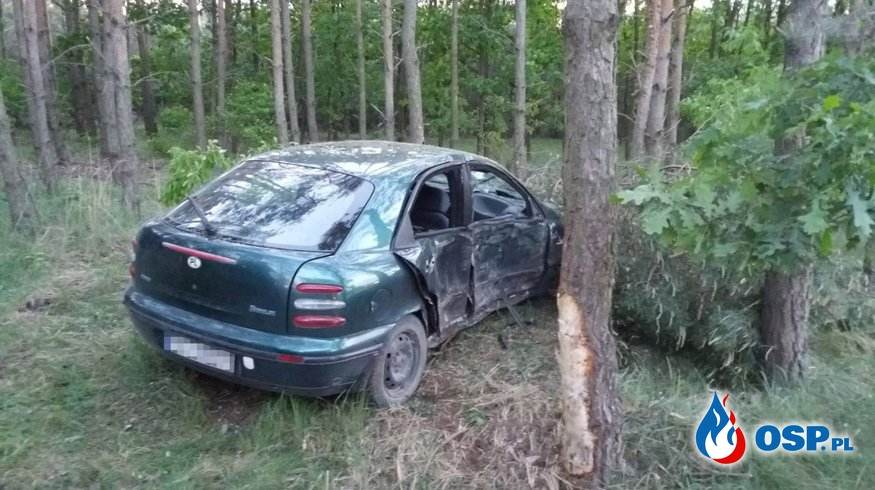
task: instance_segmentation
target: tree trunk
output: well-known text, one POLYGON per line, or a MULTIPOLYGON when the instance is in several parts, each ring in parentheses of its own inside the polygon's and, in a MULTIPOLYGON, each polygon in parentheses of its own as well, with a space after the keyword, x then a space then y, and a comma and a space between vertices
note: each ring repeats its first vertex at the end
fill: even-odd
POLYGON ((196 146, 202 149, 206 148, 206 132, 203 87, 201 72, 201 49, 199 15, 198 0, 188 0, 188 4, 190 12, 190 47, 191 65, 190 65, 193 102, 195 141, 196 146))
MULTIPOLYGON (((148 135, 153 135, 157 134, 157 106, 154 91, 154 82, 152 78, 151 67, 151 55, 150 51, 151 47, 150 35, 145 24, 141 23, 136 26, 136 34, 143 76, 141 83, 141 93, 142 101, 141 114, 143 118, 145 130, 148 135)), ((141 11, 145 13, 145 6, 142 0, 138 0, 138 5, 141 11)))
POLYGON ((762 25, 763 29, 764 45, 768 45, 771 33, 771 27, 773 12, 773 0, 764 0, 763 7, 763 23, 762 25))
POLYGON ((424 143, 424 128, 420 76, 420 68, 415 37, 416 27, 417 0, 405 0, 402 22, 401 38, 402 46, 402 61, 405 75, 408 106, 408 142, 419 144, 424 143))
POLYGON ((302 24, 302 45, 305 76, 305 100, 308 138, 310 142, 319 142, 319 136, 316 114, 315 80, 311 25, 311 5, 310 0, 302 0, 301 22, 302 24))
POLYGON ((216 46, 217 51, 216 60, 216 116, 219 136, 219 140, 223 148, 228 148, 228 144, 225 123, 226 113, 226 86, 228 54, 228 34, 226 18, 226 9, 228 5, 227 0, 216 0, 216 18, 217 24, 216 35, 217 33, 216 46))
POLYGON ((139 198, 137 190, 138 159, 135 150, 135 137, 134 133, 130 75, 130 67, 126 32, 128 27, 124 14, 123 0, 102 0, 106 30, 106 47, 104 54, 112 80, 114 92, 115 106, 114 121, 117 152, 112 163, 114 180, 122 187, 122 202, 129 209, 139 212, 139 198))
POLYGON ((639 69, 638 78, 638 91, 636 99, 636 106, 630 153, 632 158, 639 158, 644 154, 645 142, 645 134, 651 106, 651 100, 657 59, 659 52, 659 40, 661 29, 661 0, 647 0, 648 19, 647 36, 645 43, 645 57, 639 69))
POLYGON ((249 0, 249 26, 251 42, 251 56, 252 68, 254 72, 259 72, 259 59, 257 45, 258 47, 258 30, 257 9, 256 0, 249 0))
POLYGON ((514 151, 512 170, 520 179, 525 179, 527 168, 526 137, 526 6, 526 0, 516 0, 515 53, 515 95, 513 121, 513 153, 514 151))
POLYGON ((359 95, 358 99, 359 105, 358 126, 359 138, 363 139, 367 139, 367 105, 365 49, 363 27, 363 0, 356 0, 356 16, 355 23, 358 63, 359 95))
POLYGON ((616 382, 617 369, 616 342, 611 330, 611 310, 614 267, 613 235, 616 211, 611 200, 615 185, 617 99, 615 77, 615 66, 618 17, 616 0, 592 0, 567 3, 564 14, 566 66, 565 85, 566 129, 563 175, 566 217, 565 241, 558 294, 559 328, 558 362, 561 379, 562 422, 562 460, 567 471, 572 475, 587 478, 594 489, 605 485, 610 470, 622 465, 622 408, 616 382))
POLYGON ((300 143, 301 139, 298 117, 297 101, 295 87, 291 25, 291 19, 289 7, 289 0, 280 0, 281 4, 281 21, 283 41, 282 40, 283 52, 283 61, 285 78, 286 96, 286 110, 289 123, 291 142, 300 143))
POLYGON ((57 100, 57 85, 55 71, 55 65, 52 55, 51 41, 46 0, 33 0, 36 8, 39 50, 39 60, 42 66, 47 120, 52 140, 60 165, 65 165, 73 161, 66 144, 61 123, 57 100))
POLYGON ((672 41, 673 9, 673 0, 661 0, 660 13, 660 26, 658 48, 650 106, 648 114, 647 128, 645 132, 645 152, 655 164, 663 159, 663 150, 668 78, 670 57, 672 41))
POLYGON ((35 3, 28 0, 12 0, 19 32, 19 48, 21 52, 22 62, 26 73, 25 80, 28 93, 28 104, 32 135, 34 144, 37 151, 43 182, 50 191, 54 189, 55 183, 55 167, 60 163, 52 139, 47 116, 45 84, 39 56, 39 47, 37 17, 36 7, 35 3))
POLYGON ((277 130, 277 137, 279 145, 285 145, 288 141, 288 132, 284 101, 283 60, 283 43, 281 35, 281 21, 280 2, 286 0, 271 0, 270 6, 271 22, 272 60, 273 94, 274 104, 275 122, 277 130))
POLYGON ((382 33, 384 64, 384 116, 385 136, 387 140, 395 141, 395 118, 394 97, 395 75, 395 67, 394 44, 393 39, 394 31, 392 19, 392 0, 382 0, 382 33))
POLYGON ((671 50, 669 71, 670 75, 668 92, 667 107, 668 120, 666 126, 666 144, 673 153, 678 141, 678 128, 680 121, 680 104, 683 82, 683 64, 686 32, 688 15, 692 12, 693 6, 692 0, 686 6, 684 0, 675 0, 674 27, 671 50))
POLYGON ((6 110, 2 91, 0 91, 0 176, 3 180, 5 194, 10 215, 10 221, 13 230, 20 230, 30 234, 34 232, 37 216, 37 211, 30 193, 27 183, 22 176, 21 170, 11 135, 11 126, 6 110))
POLYGON ((450 88, 451 118, 450 141, 450 147, 457 148, 459 143, 459 94, 458 39, 459 24, 458 17, 458 6, 459 0, 451 0, 451 59, 451 84, 450 88))
POLYGON ((93 79, 95 88, 97 111, 97 123, 101 154, 104 158, 111 153, 111 140, 110 129, 107 122, 112 120, 114 112, 114 100, 104 58, 105 34, 102 26, 99 0, 88 0, 87 4, 91 45, 93 56, 93 79))
POLYGON ((0 1, 0 60, 5 60, 7 53, 6 53, 5 30, 5 19, 3 5, 4 7, 5 2, 0 1))
MULTIPOLYGON (((70 100, 71 104, 71 118, 78 134, 84 136, 93 126, 94 117, 91 113, 91 98, 86 81, 85 64, 81 50, 67 54, 68 62, 67 72, 71 87, 70 100)), ((76 0, 65 3, 63 7, 65 29, 68 36, 79 40, 81 31, 79 2, 76 0)))
MULTIPOLYGON (((808 321, 810 306, 810 294, 812 279, 812 265, 802 263, 795 270, 787 271, 771 270, 766 273, 763 289, 762 309, 760 329, 762 354, 761 359, 764 373, 771 382, 793 382, 803 378, 806 366, 808 321)), ((781 27, 786 36, 785 45, 784 70, 789 76, 798 69, 816 62, 823 56, 825 48, 824 18, 826 14, 826 2, 819 0, 793 0, 787 13, 786 23, 781 27)), ((801 146, 805 134, 796 132, 784 136, 778 143, 776 150, 778 154, 787 155, 784 165, 793 165, 793 155, 801 146)))

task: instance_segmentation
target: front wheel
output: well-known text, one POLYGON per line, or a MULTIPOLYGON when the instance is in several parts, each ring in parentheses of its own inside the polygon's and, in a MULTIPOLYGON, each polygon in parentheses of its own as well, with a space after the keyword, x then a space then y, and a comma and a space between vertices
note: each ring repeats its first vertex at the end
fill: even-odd
POLYGON ((414 394, 420 383, 425 370, 427 353, 427 340, 423 325, 416 317, 409 316, 402 319, 387 336, 385 344, 373 366, 368 385, 369 394, 375 405, 382 408, 402 405, 414 394))

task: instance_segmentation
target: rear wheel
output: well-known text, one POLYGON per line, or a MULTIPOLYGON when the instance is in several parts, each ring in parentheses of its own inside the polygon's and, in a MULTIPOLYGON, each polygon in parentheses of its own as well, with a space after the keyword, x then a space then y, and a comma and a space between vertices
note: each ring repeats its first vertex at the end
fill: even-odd
POLYGON ((427 353, 427 339, 423 325, 417 318, 409 316, 402 319, 388 335, 383 348, 374 363, 370 377, 368 389, 371 398, 378 407, 392 407, 401 405, 413 395, 421 382, 425 369, 427 353))

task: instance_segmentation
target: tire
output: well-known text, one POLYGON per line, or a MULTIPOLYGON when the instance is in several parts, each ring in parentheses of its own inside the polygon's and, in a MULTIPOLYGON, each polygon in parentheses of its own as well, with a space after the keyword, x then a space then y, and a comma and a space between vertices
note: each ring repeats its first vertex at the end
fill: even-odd
POLYGON ((382 350, 374 362, 368 381, 368 393, 375 406, 382 408, 395 407, 402 405, 416 392, 425 371, 427 354, 427 339, 423 325, 416 317, 408 316, 401 319, 387 336, 382 350))

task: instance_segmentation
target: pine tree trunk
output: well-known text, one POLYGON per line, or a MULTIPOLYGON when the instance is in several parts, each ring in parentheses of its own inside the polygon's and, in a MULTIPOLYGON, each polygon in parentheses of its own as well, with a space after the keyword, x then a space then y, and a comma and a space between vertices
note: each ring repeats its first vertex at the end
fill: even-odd
MULTIPOLYGON (((92 127, 94 119, 91 110, 90 95, 86 81, 85 64, 81 49, 67 55, 68 60, 67 71, 71 87, 70 99, 71 115, 76 131, 80 136, 84 136, 92 127)), ((72 38, 78 39, 80 35, 80 10, 78 0, 66 2, 63 6, 64 22, 66 34, 72 38)))
POLYGON ((611 201, 615 183, 617 101, 615 68, 618 16, 616 0, 570 1, 565 8, 563 24, 566 56, 565 93, 566 122, 563 176, 565 199, 565 241, 558 294, 559 326, 558 363, 561 377, 562 427, 562 461, 570 475, 587 478, 592 488, 604 487, 610 470, 622 465, 622 410, 616 379, 618 369, 615 339, 611 330, 611 310, 614 267, 613 235, 616 211, 611 201))
POLYGON ((216 0, 216 10, 217 32, 216 47, 217 51, 216 60, 217 64, 216 69, 216 114, 219 136, 219 140, 223 148, 228 148, 228 144, 226 130, 226 86, 228 55, 228 32, 226 18, 226 9, 228 5, 227 0, 216 0))
POLYGON ((401 38, 402 46, 402 61, 404 68, 408 106, 408 134, 407 141, 411 143, 424 144, 424 128, 420 76, 420 68, 415 37, 416 28, 417 0, 405 0, 402 22, 401 38))
POLYGON ((678 127, 680 123, 680 104, 683 82, 683 62, 688 14, 693 10, 693 1, 686 5, 683 0, 675 0, 674 27, 671 50, 669 71, 670 75, 668 91, 667 108, 668 120, 666 124, 666 144, 673 153, 678 141, 678 127))
POLYGON ((639 69, 638 78, 638 91, 636 99, 636 107, 632 135, 630 156, 634 159, 643 156, 645 147, 645 134, 651 106, 651 99, 657 61, 659 50, 660 20, 661 0, 647 0, 648 21, 647 30, 647 37, 645 43, 645 57, 639 69))
POLYGON ((394 30, 392 18, 392 0, 382 0, 382 34, 384 65, 384 116, 385 138, 390 141, 395 141, 395 115, 394 98, 395 76, 395 66, 394 43, 393 38, 394 34, 394 30))
POLYGON ((356 18, 355 23, 358 63, 359 98, 358 99, 359 104, 358 127, 359 139, 367 139, 367 98, 365 48, 363 26, 363 0, 356 0, 356 18))
POLYGON ((526 0, 516 0, 515 13, 516 17, 515 36, 515 94, 513 124, 513 153, 514 151, 512 170, 518 178, 525 179, 527 168, 526 137, 526 0))
POLYGON ((66 165, 72 161, 64 136, 57 101, 57 85, 55 71, 55 64, 53 60, 51 44, 51 34, 49 28, 48 14, 46 0, 33 0, 36 8, 39 50, 39 60, 42 66, 47 120, 52 140, 60 165, 66 165))
POLYGON ((102 0, 106 30, 106 44, 104 52, 114 91, 115 108, 114 121, 117 152, 112 163, 114 180, 122 187, 122 202, 129 209, 139 212, 139 199, 137 185, 138 161, 135 149, 135 142, 128 47, 126 31, 128 27, 124 14, 123 0, 102 0))
POLYGON ((302 0, 301 22, 302 24, 302 45, 305 76, 305 101, 308 136, 310 142, 319 142, 319 137, 316 115, 315 76, 315 72, 312 43, 311 20, 311 4, 310 0, 302 0))
POLYGON ((7 55, 6 51, 5 32, 5 22, 4 9, 3 7, 5 2, 0 1, 0 60, 5 60, 7 55))
POLYGON ((458 41, 459 25, 458 16, 459 0, 451 0, 452 4, 451 9, 451 84, 450 88, 451 110, 450 147, 457 148, 459 144, 459 120, 460 116, 459 111, 459 78, 458 41))
POLYGON ((283 40, 281 34, 281 9, 280 5, 283 0, 271 0, 270 7, 271 21, 272 67, 274 112, 278 143, 284 146, 288 141, 288 131, 284 100, 283 55, 283 40))
POLYGON ((673 11, 673 0, 660 0, 660 31, 658 37, 658 48, 650 106, 645 134, 645 152, 653 163, 663 161, 663 149, 667 90, 670 56, 672 40, 673 11))
POLYGON ((283 40, 283 61, 285 78, 286 96, 286 110, 289 123, 291 141, 300 143, 301 139, 298 117, 297 100, 296 96, 293 59, 292 52, 293 54, 291 23, 291 19, 289 7, 289 0, 281 0, 281 20, 283 40))
MULTIPOLYGON (((154 91, 154 82, 152 78, 151 67, 151 50, 150 36, 146 26, 142 24, 136 25, 136 34, 141 66, 143 74, 143 78, 140 83, 141 87, 141 95, 142 101, 141 114, 143 119, 145 130, 148 135, 153 135, 157 134, 157 106, 154 91)), ((138 0, 138 5, 143 12, 145 12, 145 6, 142 0, 138 0)))
POLYGON ((191 82, 192 86, 195 139, 196 146, 202 149, 206 148, 206 132, 203 87, 201 72, 201 48, 198 0, 188 0, 188 5, 190 13, 190 54, 191 58, 190 69, 191 82))
MULTIPOLYGON (((806 365, 808 324, 812 275, 812 265, 800 263, 795 270, 787 271, 772 270, 767 272, 764 282, 760 330, 762 355, 761 360, 764 372, 769 380, 775 382, 796 382, 804 376, 806 365)), ((786 37, 785 46, 784 71, 789 75, 798 69, 816 62, 823 57, 825 46, 824 18, 826 14, 826 3, 821 0, 795 0, 790 4, 785 24, 781 27, 786 37)), ((801 146, 805 134, 795 133, 786 135, 777 145, 776 153, 787 156, 784 165, 793 165, 793 155, 801 146)))
POLYGON ((25 79, 29 102, 28 106, 33 140, 38 156, 43 182, 50 191, 55 188, 55 168, 59 163, 55 145, 53 144, 47 115, 45 84, 39 56, 39 47, 37 17, 36 7, 35 3, 27 0, 13 0, 13 4, 19 31, 19 48, 22 53, 22 64, 26 73, 25 79))
POLYGON ((6 109, 2 91, 0 91, 0 176, 4 184, 4 190, 10 216, 10 222, 13 230, 19 230, 29 234, 34 233, 37 217, 37 211, 29 191, 29 186, 22 176, 21 169, 11 135, 11 127, 6 109))
POLYGON ((102 21, 99 0, 88 0, 87 4, 93 63, 93 78, 95 89, 97 112, 97 124, 99 136, 101 155, 106 158, 111 152, 111 127, 106 123, 114 118, 114 98, 109 76, 104 58, 105 40, 105 32, 102 21))

